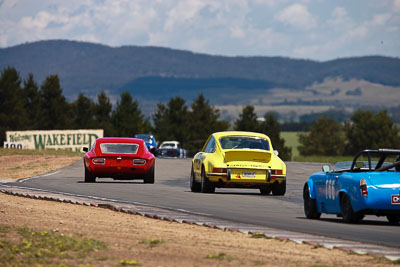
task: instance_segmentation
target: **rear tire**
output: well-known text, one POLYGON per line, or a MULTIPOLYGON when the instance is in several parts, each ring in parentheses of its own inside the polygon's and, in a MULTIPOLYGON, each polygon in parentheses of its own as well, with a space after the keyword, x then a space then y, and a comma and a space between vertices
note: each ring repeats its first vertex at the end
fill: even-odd
POLYGON ((286 189, 286 180, 283 181, 283 182, 279 184, 280 183, 274 183, 272 187, 272 194, 277 196, 281 196, 285 195, 286 189))
POLYGON ((154 184, 155 172, 155 166, 153 166, 149 173, 148 173, 144 179, 143 183, 144 182, 146 184, 154 184))
POLYGON ((194 170, 193 171, 193 166, 191 167, 190 180, 190 188, 192 192, 200 192, 201 190, 201 184, 195 181, 194 170))
POLYGON ((305 214, 308 219, 319 219, 321 215, 322 214, 318 212, 316 203, 316 199, 311 199, 310 196, 309 192, 309 188, 307 184, 305 184, 303 191, 304 209, 305 214))
POLYGON ((263 187, 258 190, 260 190, 260 194, 263 195, 268 195, 270 194, 272 189, 269 187, 263 187))
POLYGON ((347 194, 343 194, 340 199, 340 203, 343 221, 347 223, 356 223, 363 219, 364 216, 360 213, 356 212, 355 213, 351 205, 351 202, 349 197, 347 194))
POLYGON ((210 182, 206 176, 204 168, 202 168, 201 179, 201 193, 214 193, 215 191, 215 186, 210 182))
POLYGON ((400 216, 393 215, 390 215, 386 216, 388 221, 391 224, 395 224, 393 225, 399 224, 400 220, 400 216))
POLYGON ((84 181, 87 183, 92 183, 96 182, 96 177, 93 175, 92 175, 90 171, 88 171, 85 167, 85 172, 84 181))

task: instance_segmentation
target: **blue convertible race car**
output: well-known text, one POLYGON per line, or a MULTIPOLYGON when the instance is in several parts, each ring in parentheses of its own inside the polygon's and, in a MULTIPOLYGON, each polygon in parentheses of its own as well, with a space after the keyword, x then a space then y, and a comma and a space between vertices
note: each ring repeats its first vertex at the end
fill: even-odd
POLYGON ((342 217, 344 222, 352 223, 360 221, 366 215, 386 216, 388 221, 393 224, 398 224, 400 220, 400 150, 394 149, 378 149, 376 150, 363 150, 356 155, 353 161, 347 162, 340 162, 334 165, 332 170, 328 164, 322 167, 323 172, 315 173, 309 177, 305 184, 303 189, 304 211, 307 218, 312 219, 319 219, 322 213, 331 214, 335 214, 339 217, 342 217))
POLYGON ((146 145, 148 149, 151 153, 155 154, 157 148, 157 144, 156 140, 154 136, 150 134, 137 134, 133 137, 144 140, 146 145))

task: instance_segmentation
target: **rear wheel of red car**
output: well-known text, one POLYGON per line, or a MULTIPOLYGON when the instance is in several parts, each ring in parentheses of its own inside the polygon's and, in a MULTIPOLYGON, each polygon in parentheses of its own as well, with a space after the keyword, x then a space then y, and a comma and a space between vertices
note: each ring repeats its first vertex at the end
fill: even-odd
POLYGON ((351 202, 349 196, 346 194, 342 194, 340 201, 342 216, 344 222, 349 223, 355 223, 360 221, 364 217, 361 213, 355 212, 354 211, 351 205, 351 202))
POLYGON ((202 168, 201 179, 201 193, 214 193, 215 191, 215 186, 210 182, 206 176, 204 168, 202 168))
POLYGON ((144 179, 144 183, 150 184, 154 184, 155 172, 155 166, 153 166, 150 171, 146 176, 144 179))
POLYGON ((192 192, 200 192, 201 190, 201 184, 195 181, 193 166, 192 165, 190 176, 190 188, 192 192))
POLYGON ((317 209, 316 200, 310 198, 309 189, 308 185, 306 183, 303 190, 304 209, 305 214, 308 219, 319 219, 321 215, 321 213, 319 213, 317 209))
POLYGON ((286 181, 281 182, 283 183, 274 183, 272 187, 272 194, 278 196, 283 196, 285 194, 286 190, 286 181))
POLYGON ((260 194, 263 195, 269 195, 272 189, 269 187, 263 187, 258 190, 260 190, 260 194))
POLYGON ((85 167, 85 172, 84 181, 87 183, 94 183, 96 181, 96 177, 91 174, 90 171, 88 171, 85 167))
POLYGON ((390 215, 386 216, 389 223, 392 224, 399 224, 400 220, 400 216, 393 215, 390 215))

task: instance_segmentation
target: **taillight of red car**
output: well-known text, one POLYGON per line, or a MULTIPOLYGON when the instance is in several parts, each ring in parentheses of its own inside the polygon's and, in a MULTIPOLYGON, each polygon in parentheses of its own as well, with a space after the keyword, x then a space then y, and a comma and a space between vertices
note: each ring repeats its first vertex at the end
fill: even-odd
POLYGON ((144 159, 134 159, 133 161, 133 165, 145 165, 146 164, 146 160, 144 159))
POLYGON ((366 181, 363 179, 360 180, 360 185, 361 195, 365 197, 369 196, 368 195, 368 190, 366 181))
POLYGON ((93 164, 100 165, 104 165, 106 160, 104 159, 106 158, 93 158, 92 161, 93 164))

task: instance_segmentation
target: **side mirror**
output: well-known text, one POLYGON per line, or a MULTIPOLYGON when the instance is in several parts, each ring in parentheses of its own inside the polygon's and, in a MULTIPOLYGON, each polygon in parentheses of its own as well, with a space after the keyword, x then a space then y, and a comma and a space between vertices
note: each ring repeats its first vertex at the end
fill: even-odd
POLYGON ((330 166, 328 165, 323 165, 322 167, 322 171, 325 172, 329 172, 330 170, 330 166))
POLYGON ((88 152, 89 151, 88 147, 84 147, 81 149, 85 152, 88 152))
POLYGON ((279 154, 280 153, 276 150, 274 150, 274 153, 277 157, 279 154))

